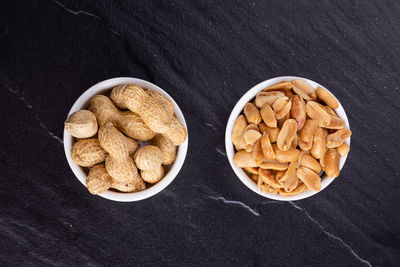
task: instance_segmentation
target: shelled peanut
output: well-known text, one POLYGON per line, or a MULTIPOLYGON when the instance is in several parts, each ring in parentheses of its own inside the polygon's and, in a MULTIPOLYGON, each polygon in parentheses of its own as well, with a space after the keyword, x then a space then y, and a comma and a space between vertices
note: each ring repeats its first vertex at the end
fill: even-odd
POLYGON ((232 141, 236 151, 233 160, 236 165, 244 170, 251 180, 255 182, 261 191, 284 196, 292 196, 308 190, 320 191, 321 187, 321 171, 325 172, 329 177, 338 177, 339 171, 340 156, 346 156, 351 148, 344 141, 352 135, 351 131, 345 128, 345 122, 333 111, 340 106, 335 97, 322 87, 314 88, 304 80, 294 80, 286 81, 271 86, 258 93, 253 101, 246 104, 241 115, 237 118, 232 131, 232 141))
POLYGON ((93 194, 99 194, 111 188, 123 192, 133 192, 143 190, 162 179, 164 175, 164 167, 173 164, 176 158, 177 146, 181 145, 187 138, 187 131, 180 121, 175 117, 173 102, 166 96, 156 91, 145 89, 135 84, 122 84, 112 89, 109 98, 105 95, 96 95, 90 99, 89 110, 80 110, 70 115, 65 122, 65 128, 76 139, 71 151, 71 158, 77 165, 89 168, 86 183, 89 192, 93 194), (141 141, 140 148, 137 141, 141 141))

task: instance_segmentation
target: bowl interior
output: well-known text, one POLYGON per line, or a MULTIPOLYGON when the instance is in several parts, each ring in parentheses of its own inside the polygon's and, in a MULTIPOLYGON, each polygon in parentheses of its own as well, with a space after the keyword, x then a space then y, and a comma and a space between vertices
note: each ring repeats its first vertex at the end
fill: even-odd
MULTIPOLYGON (((166 174, 159 182, 144 190, 138 192, 126 193, 108 190, 98 195, 111 200, 128 202, 141 200, 152 196, 158 193, 168 186, 176 176, 180 170, 184 162, 186 156, 188 145, 188 137, 186 141, 177 148, 177 153, 175 162, 170 167, 166 168, 166 174)), ((175 110, 175 115, 180 122, 188 129, 182 112, 176 102, 161 88, 147 81, 139 79, 126 77, 122 77, 120 78, 114 78, 99 83, 93 86, 83 93, 77 100, 72 107, 68 115, 79 110, 88 108, 90 99, 95 95, 100 94, 107 94, 114 87, 121 84, 130 83, 134 83, 148 89, 156 91, 168 97, 173 103, 175 110)), ((71 154, 72 145, 75 142, 73 137, 64 129, 63 142, 64 140, 64 148, 67 160, 73 172, 80 182, 86 187, 86 180, 87 174, 86 169, 77 165, 72 161, 71 154)))
MULTIPOLYGON (((329 185, 335 178, 329 178, 323 171, 321 178, 321 190, 317 192, 316 191, 308 190, 297 195, 289 197, 284 197, 278 194, 273 194, 261 192, 258 187, 246 174, 243 170, 235 165, 233 161, 233 157, 235 152, 231 137, 233 126, 237 118, 243 110, 244 105, 255 97, 257 93, 270 86, 283 81, 291 81, 296 79, 300 79, 306 81, 315 89, 320 86, 330 92, 327 88, 315 82, 305 78, 293 76, 281 76, 283 77, 278 77, 267 80, 258 84, 249 90, 237 103, 232 111, 227 124, 225 136, 225 143, 227 156, 232 168, 240 180, 253 191, 267 198, 276 200, 289 201, 304 199, 309 197, 321 191, 329 185)), ((350 127, 347 116, 339 100, 338 99, 339 107, 335 111, 339 117, 344 120, 346 128, 350 129, 350 127)), ((340 169, 342 169, 347 158, 347 155, 340 158, 340 169)), ((350 137, 344 141, 350 146, 350 137)))

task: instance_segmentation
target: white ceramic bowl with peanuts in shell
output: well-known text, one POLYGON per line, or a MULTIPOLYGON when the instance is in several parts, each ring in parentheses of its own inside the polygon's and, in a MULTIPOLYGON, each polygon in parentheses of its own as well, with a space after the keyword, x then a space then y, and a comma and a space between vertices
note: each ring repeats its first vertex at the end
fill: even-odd
MULTIPOLYGON (((270 79, 262 82, 256 85, 247 92, 236 104, 231 113, 227 124, 225 136, 225 145, 228 159, 232 168, 239 179, 249 188, 256 193, 270 199, 285 201, 290 201, 304 199, 312 196, 320 192, 324 189, 336 179, 339 178, 332 178, 327 176, 325 172, 322 172, 321 177, 321 191, 316 191, 308 190, 293 196, 285 197, 279 194, 274 194, 263 192, 259 189, 257 185, 240 167, 236 166, 233 160, 235 149, 232 140, 232 132, 234 124, 239 115, 242 114, 245 104, 252 101, 256 96, 260 92, 264 89, 271 86, 284 81, 292 81, 297 79, 305 81, 315 89, 319 86, 323 88, 329 92, 337 99, 332 92, 322 85, 311 80, 305 78, 293 76, 283 76, 270 79)), ((339 100, 338 101, 339 107, 335 111, 337 115, 345 122, 345 128, 350 129, 350 127, 346 113, 339 100)), ((340 158, 339 169, 342 169, 347 159, 347 155, 340 158)), ((350 137, 345 140, 346 145, 347 143, 350 147, 350 137)))
MULTIPOLYGON (((120 192, 112 190, 108 190, 100 194, 101 197, 111 200, 125 202, 137 201, 145 199, 157 194, 167 187, 176 177, 182 167, 187 154, 188 144, 188 136, 184 143, 177 147, 176 158, 172 166, 167 166, 164 177, 158 182, 142 191, 134 192, 120 192)), ((175 101, 162 89, 156 85, 147 81, 141 79, 126 77, 119 77, 106 80, 96 84, 87 90, 76 100, 68 114, 69 115, 77 111, 88 108, 90 99, 94 96, 100 94, 102 95, 110 93, 112 88, 122 84, 133 83, 147 89, 153 90, 162 94, 169 98, 173 103, 175 111, 175 115, 180 122, 187 128, 184 116, 181 110, 175 101)), ((70 167, 77 178, 86 188, 86 180, 88 173, 87 169, 76 164, 72 159, 71 154, 71 150, 75 140, 64 128, 63 140, 66 157, 70 167)))

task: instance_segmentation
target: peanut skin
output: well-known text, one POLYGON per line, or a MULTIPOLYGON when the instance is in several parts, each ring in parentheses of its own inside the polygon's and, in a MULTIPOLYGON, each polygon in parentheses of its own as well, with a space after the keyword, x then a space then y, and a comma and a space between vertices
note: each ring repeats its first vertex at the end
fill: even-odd
POLYGON ((290 114, 291 118, 295 119, 297 123, 297 130, 300 131, 303 127, 305 123, 306 119, 306 116, 305 105, 304 101, 300 96, 296 95, 292 97, 292 104, 290 114))

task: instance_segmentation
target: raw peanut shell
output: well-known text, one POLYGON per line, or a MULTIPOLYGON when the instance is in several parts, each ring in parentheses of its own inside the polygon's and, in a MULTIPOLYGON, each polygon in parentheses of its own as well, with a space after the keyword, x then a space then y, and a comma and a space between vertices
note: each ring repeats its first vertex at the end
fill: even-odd
POLYGON ((288 97, 284 96, 276 100, 272 106, 275 113, 275 115, 278 120, 283 118, 284 117, 289 114, 291 107, 292 104, 288 97))
POLYGON ((138 149, 135 154, 134 157, 135 162, 137 167, 141 170, 154 170, 158 168, 161 166, 163 158, 162 152, 157 146, 151 145, 147 145, 138 149))
POLYGON ((316 173, 318 174, 320 173, 322 169, 320 163, 314 158, 309 154, 304 154, 300 162, 300 166, 306 167, 310 169, 316 173))
POLYGON ((159 167, 153 170, 141 170, 141 176, 144 181, 152 184, 156 183, 162 179, 164 175, 164 168, 160 165, 159 167))
POLYGON ((146 92, 149 96, 162 105, 167 112, 171 117, 174 115, 174 106, 171 100, 166 96, 156 91, 148 89, 146 92))
POLYGON ((101 193, 109 189, 112 183, 112 178, 107 172, 104 166, 104 164, 98 164, 91 168, 88 175, 86 179, 86 186, 89 192, 96 195, 101 193))
POLYGON ((272 105, 275 101, 277 99, 286 95, 281 91, 270 91, 268 92, 260 92, 256 95, 255 102, 256 107, 260 108, 266 103, 270 105, 272 105))
POLYGON ((185 142, 185 141, 187 137, 187 131, 186 129, 180 121, 174 116, 172 116, 170 125, 168 126, 166 131, 162 133, 164 137, 170 139, 175 146, 178 146, 185 142))
POLYGON ((327 175, 332 178, 335 178, 339 176, 340 172, 339 165, 340 159, 340 155, 336 149, 330 148, 329 148, 326 153, 324 157, 324 170, 327 175))
POLYGON ((248 167, 258 167, 258 166, 254 160, 253 161, 252 154, 249 152, 247 152, 243 150, 236 152, 233 158, 233 160, 236 166, 241 168, 248 167))
POLYGON ((128 84, 122 84, 113 88, 110 95, 110 98, 115 106, 120 109, 127 109, 127 107, 124 103, 124 98, 122 93, 127 85, 128 84))
POLYGON ((306 113, 304 100, 299 96, 298 95, 294 95, 292 99, 291 111, 290 112, 290 117, 297 121, 297 131, 300 131, 303 127, 305 123, 306 119, 306 113))
POLYGON ((342 145, 346 139, 350 137, 352 133, 349 129, 345 128, 339 130, 334 133, 328 135, 326 139, 326 146, 329 148, 334 148, 338 147, 342 145))
POLYGON ((328 131, 326 129, 319 127, 318 128, 315 134, 314 133, 313 143, 310 151, 313 157, 317 159, 319 159, 323 157, 327 149, 326 144, 326 140, 328 135, 328 131))
POLYGON ((284 122, 284 123, 280 132, 279 133, 277 140, 277 144, 278 148, 282 151, 287 151, 291 146, 292 141, 297 132, 297 124, 295 120, 293 119, 289 119, 284 122))
POLYGON ((73 137, 80 138, 88 138, 94 136, 97 132, 98 126, 95 114, 88 110, 81 110, 76 112, 75 112, 68 116, 64 124, 66 129, 73 137))
POLYGON ((339 153, 341 157, 343 157, 347 155, 349 153, 350 149, 349 145, 345 143, 342 144, 342 145, 336 148, 339 153))
POLYGON ((274 112, 269 104, 265 103, 262 107, 260 111, 261 116, 266 126, 274 128, 275 127, 277 127, 277 121, 275 116, 275 112, 274 112))
POLYGON ((260 140, 261 146, 262 151, 265 157, 270 160, 274 160, 275 158, 275 154, 271 144, 270 141, 269 137, 267 133, 264 133, 260 140))
POLYGON ((244 107, 244 113, 249 124, 253 124, 258 125, 262 120, 259 110, 253 103, 246 103, 246 104, 244 107))
POLYGON ((133 139, 143 141, 147 141, 153 138, 155 134, 144 122, 140 117, 140 116, 130 111, 123 112, 118 110, 114 105, 109 98, 103 95, 97 95, 91 98, 89 110, 93 112, 97 119, 99 126, 101 126, 110 121, 117 129, 133 139))
POLYGON ((235 122, 232 132, 232 141, 237 151, 238 151, 245 148, 243 146, 241 140, 245 130, 248 125, 247 121, 244 115, 240 115, 235 122))
POLYGON ((101 146, 98 139, 84 139, 74 143, 72 148, 71 155, 72 159, 77 165, 85 167, 89 167, 99 163, 103 162, 108 154, 101 146))
POLYGON ((319 176, 311 170, 305 167, 301 167, 297 169, 297 177, 310 189, 315 191, 319 191, 321 188, 321 180, 319 176))
POLYGON ((329 125, 331 120, 331 116, 329 114, 322 105, 314 101, 308 101, 306 105, 306 112, 309 117, 318 121, 320 127, 325 127, 329 125))
POLYGON ((172 117, 164 107, 164 106, 155 100, 146 93, 143 88, 138 85, 134 84, 128 84, 125 88, 122 93, 123 97, 123 103, 127 106, 129 110, 138 114, 143 120, 148 127, 153 131, 157 133, 163 133, 169 130, 170 125, 172 117))
POLYGON ((149 143, 155 146, 156 146, 161 150, 162 154, 162 163, 163 165, 167 165, 171 164, 175 161, 176 155, 176 147, 177 146, 173 145, 172 141, 166 138, 162 135, 160 134, 156 134, 154 138, 149 143))
POLYGON ((336 99, 333 95, 323 88, 322 87, 318 87, 316 91, 316 93, 319 99, 320 99, 330 107, 330 108, 335 109, 339 107, 338 101, 336 99))
POLYGON ((283 81, 283 82, 278 83, 264 89, 263 91, 265 92, 277 90, 289 90, 293 88, 293 84, 287 81, 283 81))

